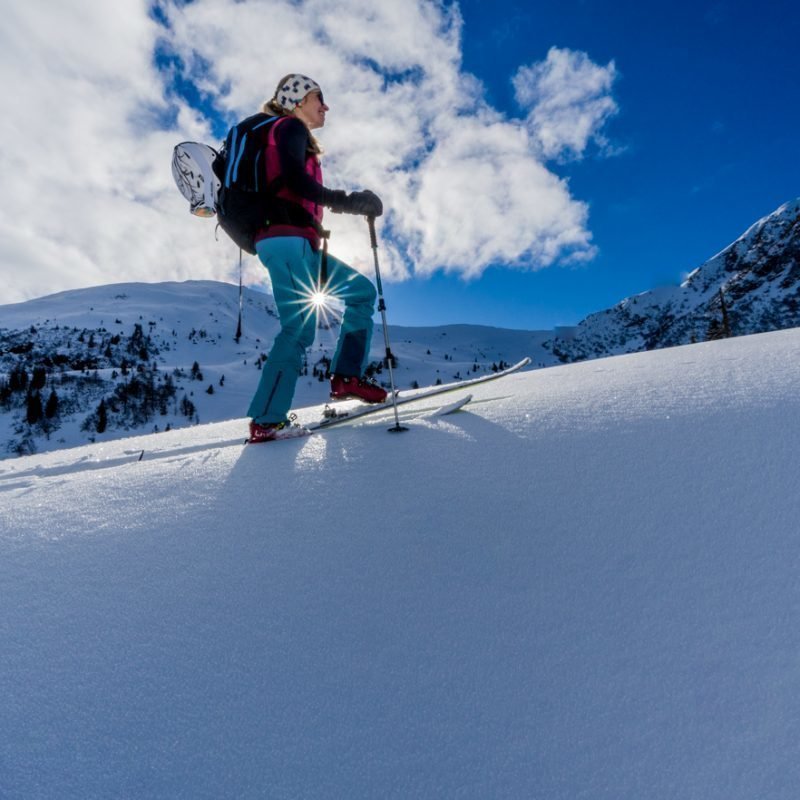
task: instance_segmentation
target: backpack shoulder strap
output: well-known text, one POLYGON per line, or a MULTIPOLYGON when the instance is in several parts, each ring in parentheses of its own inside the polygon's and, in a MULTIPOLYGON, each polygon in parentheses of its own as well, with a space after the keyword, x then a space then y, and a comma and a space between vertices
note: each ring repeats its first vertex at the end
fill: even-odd
POLYGON ((266 136, 271 124, 281 118, 261 112, 239 122, 231 128, 225 141, 226 163, 223 183, 226 189, 240 182, 244 184, 243 188, 250 189, 257 189, 256 172, 256 164, 258 157, 258 151, 266 145, 266 136))

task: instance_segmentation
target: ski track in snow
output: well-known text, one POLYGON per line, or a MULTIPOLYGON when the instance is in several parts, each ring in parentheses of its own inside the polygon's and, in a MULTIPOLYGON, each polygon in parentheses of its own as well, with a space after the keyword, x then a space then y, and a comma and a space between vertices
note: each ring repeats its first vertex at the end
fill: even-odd
POLYGON ((392 412, 305 439, 258 446, 229 447, 247 432, 243 419, 0 462, 0 798, 456 798, 795 798, 800 779, 800 552, 797 477, 800 331, 795 330, 528 372, 472 389, 473 402, 453 416, 410 419, 408 434, 386 436, 392 412))

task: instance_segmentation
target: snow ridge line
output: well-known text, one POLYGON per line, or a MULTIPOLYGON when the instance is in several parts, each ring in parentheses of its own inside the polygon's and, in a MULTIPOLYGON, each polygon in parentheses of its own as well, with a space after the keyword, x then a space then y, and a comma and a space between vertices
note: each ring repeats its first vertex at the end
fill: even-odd
POLYGON ((0 491, 15 487, 3 486, 7 482, 33 478, 42 478, 105 469, 130 463, 136 463, 144 460, 147 453, 147 461, 158 460, 171 457, 177 457, 207 450, 220 449, 239 444, 243 444, 244 438, 240 436, 232 439, 222 440, 194 445, 181 446, 174 448, 149 451, 142 449, 127 451, 120 455, 106 458, 93 460, 88 457, 70 464, 64 464, 51 467, 38 467, 31 469, 19 471, 10 470, 6 473, 0 473, 0 491))
MULTIPOLYGON (((26 488, 30 486, 29 482, 18 483, 33 478, 46 478, 91 471, 101 470, 118 466, 145 461, 149 462, 188 455, 195 453, 225 448, 238 445, 244 446, 247 442, 243 436, 234 438, 164 449, 149 450, 145 448, 126 451, 121 455, 95 460, 87 457, 76 462, 49 467, 38 467, 17 472, 12 469, 5 473, 0 473, 0 491, 8 491, 19 488, 26 488)), ((403 417, 405 421, 420 418, 428 418, 445 415, 457 411, 472 400, 472 395, 468 395, 446 406, 436 406, 407 410, 403 417)), ((391 412, 391 406, 387 405, 379 410, 385 412, 391 412)), ((348 421, 358 422, 359 418, 355 417, 348 421)))
MULTIPOLYGON (((30 487, 30 478, 46 478, 99 470, 145 461, 149 462, 169 458, 176 458, 195 453, 247 444, 243 436, 230 439, 169 449, 149 451, 145 449, 128 451, 121 455, 99 460, 84 459, 74 463, 50 467, 40 467, 17 472, 12 470, 5 474, 0 473, 0 492, 30 487)), ((468 395, 445 406, 426 407, 422 409, 409 410, 401 417, 406 421, 417 419, 428 419, 453 413, 459 410, 472 401, 472 395, 468 395)), ((391 405, 380 410, 391 413, 391 405)), ((356 416, 351 422, 359 421, 356 416)))
MULTIPOLYGON (((11 469, 0 473, 0 491, 30 487, 30 479, 51 477, 104 469, 145 460, 150 461, 179 457, 205 451, 246 444, 245 437, 241 437, 150 451, 143 449, 128 450, 119 455, 101 459, 92 459, 89 455, 76 462, 48 467, 39 467, 18 471, 11 469)), ((400 402, 404 405, 428 399, 475 385, 492 381, 518 371, 531 362, 529 357, 508 368, 491 375, 482 376, 457 383, 428 388, 408 396, 404 396, 400 402)), ((392 412, 392 403, 386 403, 378 407, 370 407, 342 417, 332 422, 324 419, 310 425, 312 432, 316 433, 339 424, 357 423, 361 418, 373 414, 392 412)), ((471 394, 446 406, 438 406, 409 410, 403 419, 413 419, 432 411, 429 416, 443 415, 457 410, 472 400, 471 394)))

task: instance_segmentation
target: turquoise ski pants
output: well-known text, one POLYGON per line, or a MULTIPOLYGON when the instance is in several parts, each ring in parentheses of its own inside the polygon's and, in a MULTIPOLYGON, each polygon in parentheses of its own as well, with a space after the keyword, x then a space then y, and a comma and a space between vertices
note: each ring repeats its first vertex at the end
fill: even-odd
MULTIPOLYGON (((319 282, 321 257, 303 237, 276 237, 259 241, 256 247, 259 258, 269 272, 281 325, 262 370, 259 384, 247 414, 257 423, 264 424, 281 422, 287 419, 307 348, 313 343, 317 326, 318 309, 309 301, 319 282)), ((339 337, 330 372, 345 376, 362 376, 367 364, 373 328, 372 318, 377 294, 371 281, 343 262, 329 255, 328 260, 326 293, 344 302, 345 308, 339 337)))

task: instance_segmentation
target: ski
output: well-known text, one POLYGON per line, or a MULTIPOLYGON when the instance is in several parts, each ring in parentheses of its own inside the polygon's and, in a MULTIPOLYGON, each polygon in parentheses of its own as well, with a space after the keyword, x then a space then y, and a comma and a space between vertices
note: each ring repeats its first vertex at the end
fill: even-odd
POLYGON ((452 414, 464 408, 472 399, 472 395, 469 394, 449 404, 435 408, 431 411, 426 412, 414 417, 415 420, 419 419, 423 420, 435 418, 452 414))
MULTIPOLYGON (((404 405, 447 393, 464 389, 504 377, 520 370, 529 364, 532 360, 528 357, 501 371, 455 383, 427 388, 416 393, 407 395, 398 393, 394 401, 398 407, 404 405)), ((340 411, 330 406, 326 407, 326 415, 318 422, 304 425, 311 431, 320 431, 338 425, 354 421, 375 413, 391 411, 393 406, 392 400, 376 405, 362 406, 347 410, 340 411)))

